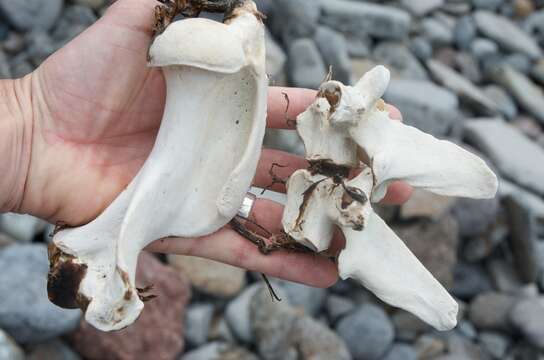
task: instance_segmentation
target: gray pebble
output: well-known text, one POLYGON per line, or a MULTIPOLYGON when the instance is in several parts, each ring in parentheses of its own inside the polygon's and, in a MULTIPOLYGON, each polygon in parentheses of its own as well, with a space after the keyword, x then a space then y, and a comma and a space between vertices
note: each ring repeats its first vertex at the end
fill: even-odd
POLYGON ((496 332, 489 332, 485 331, 487 332, 482 332, 479 336, 479 342, 486 351, 493 356, 493 358, 498 360, 503 359, 509 346, 510 341, 507 337, 500 333, 496 332))
POLYGON ((493 292, 489 292, 478 295, 470 304, 468 317, 476 328, 483 330, 494 330, 507 331, 511 328, 509 318, 510 311, 513 308, 517 301, 514 296, 493 292))
POLYGON ((332 27, 341 32, 357 35, 371 35, 372 37, 386 39, 403 39, 407 37, 411 26, 411 15, 405 11, 395 7, 372 3, 360 2, 341 0, 332 1, 328 0, 319 0, 321 5, 322 13, 321 21, 325 24, 332 27))
POLYGON ((0 329, 0 360, 25 360, 25 354, 15 341, 7 333, 0 329))
POLYGON ((327 313, 331 323, 335 323, 339 319, 345 315, 349 313, 355 308, 355 303, 348 298, 337 295, 332 294, 327 297, 325 305, 327 313))
POLYGON ((491 55, 497 54, 499 50, 498 45, 494 42, 490 40, 483 38, 475 38, 470 45, 470 52, 476 59, 481 60, 491 55))
POLYGON ((58 18, 63 7, 63 0, 27 0, 23 1, 17 0, 0 0, 0 11, 12 26, 21 31, 25 31, 35 29, 49 30, 54 25, 58 18))
POLYGON ((190 305, 186 311, 184 324, 185 334, 185 338, 190 346, 198 347, 205 344, 208 339, 208 337, 214 313, 214 306, 211 304, 197 304, 199 303, 190 305))
POLYGON ((469 16, 463 16, 458 20, 454 29, 453 37, 456 45, 459 49, 463 50, 467 50, 476 36, 477 30, 473 18, 469 16))
POLYGON ((461 263, 458 263, 454 270, 454 285, 451 291, 455 296, 464 299, 469 299, 483 292, 490 291, 492 288, 491 282, 489 277, 486 273, 480 266, 461 263))
POLYGON ((246 349, 230 344, 223 342, 212 342, 189 352, 183 355, 179 360, 235 360, 258 360, 259 358, 246 349))
POLYGON ((421 61, 425 61, 432 57, 433 53, 433 48, 430 42, 424 36, 413 37, 410 43, 410 49, 413 54, 421 61))
POLYGON ((376 360, 384 356, 391 346, 394 338, 394 329, 391 322, 385 313, 380 307, 370 304, 366 304, 361 306, 358 310, 344 317, 337 325, 336 329, 341 338, 344 339, 354 358, 365 360, 376 360))
POLYGON ((386 66, 403 78, 409 79, 426 80, 428 77, 426 70, 412 53, 408 47, 403 44, 394 42, 382 42, 374 48, 372 56, 375 61, 386 66))
POLYGON ((518 109, 517 105, 513 99, 502 87, 495 85, 489 85, 482 89, 487 96, 487 97, 491 99, 495 104, 497 108, 503 116, 509 119, 515 118, 518 114, 518 109))
POLYGON ((81 312, 77 310, 64 310, 57 307, 48 300, 46 286, 48 269, 47 248, 42 245, 13 245, 0 250, 0 266, 3 270, 0 274, 0 283, 5 291, 0 291, 0 327, 6 330, 18 343, 36 343, 51 339, 67 333, 75 329, 79 323, 81 312))
POLYGON ((402 7, 406 8, 412 15, 421 17, 435 10, 441 8, 445 4, 445 0, 401 0, 400 2, 402 7))
POLYGON ((29 347, 28 352, 27 360, 81 360, 81 358, 78 354, 62 341, 58 339, 55 339, 50 341, 34 345, 29 347))
POLYGON ((495 41, 503 48, 512 52, 519 52, 529 56, 532 60, 537 59, 543 56, 543 53, 536 42, 526 33, 508 18, 498 15, 488 11, 477 11, 474 15, 475 22, 479 31, 489 38, 495 41))
POLYGON ((255 284, 247 288, 234 299, 230 301, 225 310, 225 320, 233 332, 237 339, 241 340, 242 342, 249 343, 253 342, 253 332, 251 328, 250 313, 250 304, 253 297, 260 288, 260 284, 255 284))
POLYGON ((20 242, 28 243, 32 241, 36 235, 45 230, 46 223, 44 221, 29 215, 22 215, 11 213, 0 215, 0 230, 20 242))
POLYGON ((525 299, 517 303, 512 309, 509 317, 512 323, 525 337, 530 343, 542 350, 544 350, 544 298, 531 298, 529 299, 525 299))
POLYGON ((458 112, 459 101, 456 95, 447 89, 438 86, 431 82, 424 81, 393 79, 384 97, 387 102, 394 104, 401 110, 405 123, 416 127, 424 131, 440 137, 449 134, 453 127, 460 122, 461 116, 458 112), (432 94, 432 101, 429 101, 429 94, 432 94))
POLYGON ((422 34, 427 38, 436 46, 444 46, 452 44, 454 38, 454 34, 453 29, 437 19, 433 18, 426 18, 422 20, 421 25, 422 34))
POLYGON ((288 47, 292 41, 302 38, 312 38, 315 33, 320 14, 320 8, 313 3, 305 0, 276 0, 274 3, 274 11, 271 17, 270 26, 271 30, 278 38, 282 40, 284 45, 288 47))
POLYGON ((288 66, 289 78, 293 86, 314 89, 318 89, 327 74, 327 70, 321 55, 315 43, 312 39, 305 39, 299 39, 292 42, 289 49, 289 57, 288 66))
MULTIPOLYGON (((11 72, 7 56, 4 53, 0 48, 0 79, 10 79, 11 77, 11 72)), ((0 228, 1 230, 1 226, 0 224, 0 228)))
POLYGON ((344 36, 328 27, 320 26, 317 30, 314 39, 327 67, 332 67, 333 79, 337 80, 347 85, 351 84, 351 62, 349 56, 348 46, 344 36))
POLYGON ((327 293, 325 289, 313 287, 297 283, 286 281, 280 281, 278 282, 288 298, 290 304, 294 307, 303 309, 306 315, 315 316, 319 313, 323 306, 327 293))
POLYGON ((470 237, 484 235, 490 227, 496 220, 500 207, 498 199, 482 200, 477 200, 462 198, 457 201, 452 211, 459 224, 460 235, 463 236, 470 237))
POLYGON ((382 360, 417 360, 417 354, 413 347, 409 345, 405 344, 395 344, 388 352, 382 360))
MULTIPOLYGON (((473 121, 465 123, 465 137, 470 144, 474 144, 480 151, 490 159, 504 177, 538 193, 544 196, 544 182, 540 181, 544 178, 544 167, 540 166, 544 161, 544 150, 526 137, 517 129, 511 125, 499 120, 485 120, 481 121, 473 121)), ((544 107, 544 97, 542 100, 544 107)))
POLYGON ((479 9, 494 10, 498 9, 499 7, 503 2, 503 0, 471 0, 472 4, 475 8, 479 9))

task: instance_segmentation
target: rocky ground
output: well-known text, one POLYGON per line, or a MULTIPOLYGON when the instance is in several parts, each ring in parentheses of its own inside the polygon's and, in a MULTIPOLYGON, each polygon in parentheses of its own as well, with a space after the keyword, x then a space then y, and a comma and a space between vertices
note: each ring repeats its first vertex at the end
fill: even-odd
MULTIPOLYGON (((367 291, 351 282, 340 282, 327 291, 280 281, 273 283, 283 302, 274 304, 257 274, 199 259, 175 256, 160 259, 147 254, 141 256, 139 279, 154 283, 158 299, 150 303, 135 326, 115 334, 101 334, 82 322, 79 311, 63 311, 48 303, 45 288, 47 268, 46 245, 51 226, 37 219, 9 214, 0 216, 0 359, 180 359, 187 360, 222 359, 359 359, 363 360, 460 359, 544 359, 544 0, 403 0, 379 2, 347 0, 258 0, 259 6, 268 16, 268 68, 273 84, 317 88, 332 64, 335 78, 349 84, 375 64, 385 64, 392 70, 393 80, 385 99, 400 108, 406 122, 442 138, 450 138, 482 154, 502 177, 499 198, 490 201, 454 200, 418 191, 407 205, 381 209, 382 215, 440 281, 449 287, 461 305, 459 326, 451 332, 437 333, 411 315, 383 305, 367 291)), ((95 21, 106 9, 106 0, 0 0, 0 78, 20 77, 31 71, 53 52, 95 21)), ((267 146, 303 153, 303 147, 294 132, 277 131, 267 134, 267 146)))

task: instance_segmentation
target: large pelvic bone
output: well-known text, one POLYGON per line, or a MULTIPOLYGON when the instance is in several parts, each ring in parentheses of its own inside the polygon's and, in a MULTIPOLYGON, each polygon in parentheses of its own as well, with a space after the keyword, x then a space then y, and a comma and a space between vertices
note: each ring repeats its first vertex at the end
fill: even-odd
POLYGON ((312 166, 312 172, 300 169, 288 180, 288 200, 283 220, 284 230, 297 241, 317 251, 329 249, 335 226, 339 226, 345 235, 346 245, 339 258, 339 271, 342 278, 354 278, 387 303, 410 311, 439 330, 448 330, 456 325, 457 303, 423 266, 404 244, 372 209, 372 203, 382 200, 390 183, 396 180, 403 180, 414 186, 444 195, 478 198, 490 198, 495 196, 498 187, 497 178, 481 159, 450 142, 439 140, 414 128, 390 119, 381 98, 389 82, 389 72, 380 65, 369 72, 352 88, 335 81, 328 81, 322 85, 315 101, 297 120, 297 129, 305 144, 308 160, 323 164, 327 171, 320 173, 320 166, 312 166), (360 167, 362 172, 352 180, 339 174, 360 167))
POLYGON ((213 233, 226 224, 236 215, 255 173, 266 125, 267 79, 265 71, 264 25, 253 1, 247 0, 235 9, 225 24, 203 19, 191 19, 173 23, 155 39, 150 50, 150 66, 162 67, 167 83, 167 101, 164 115, 154 149, 141 170, 125 191, 94 221, 83 227, 62 231, 55 236, 50 254, 51 268, 48 287, 51 300, 62 307, 82 307, 86 320, 98 329, 106 331, 121 329, 134 322, 144 306, 135 287, 135 269, 139 252, 152 241, 169 236, 194 237, 213 233))

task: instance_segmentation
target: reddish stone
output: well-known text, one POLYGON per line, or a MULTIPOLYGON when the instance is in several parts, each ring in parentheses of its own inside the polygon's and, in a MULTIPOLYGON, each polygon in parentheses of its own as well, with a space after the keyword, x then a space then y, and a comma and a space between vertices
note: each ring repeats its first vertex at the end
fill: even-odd
POLYGON ((163 264, 150 254, 142 253, 139 260, 137 276, 138 287, 143 287, 153 284, 152 294, 158 297, 146 303, 144 310, 138 320, 131 326, 121 331, 110 333, 101 332, 97 330, 83 320, 78 329, 69 336, 69 340, 75 350, 85 358, 91 360, 126 360, 151 359, 164 360, 175 359, 182 353, 184 346, 183 320, 186 306, 190 298, 190 286, 188 280, 177 271, 163 264))

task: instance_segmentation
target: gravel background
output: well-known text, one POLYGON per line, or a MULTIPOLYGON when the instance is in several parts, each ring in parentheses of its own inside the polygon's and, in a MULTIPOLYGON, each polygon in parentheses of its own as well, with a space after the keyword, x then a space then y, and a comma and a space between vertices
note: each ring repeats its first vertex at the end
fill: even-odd
MULTIPOLYGON (((498 199, 483 201, 444 198, 420 191, 403 207, 384 207, 379 211, 398 234, 462 305, 457 329, 439 334, 408 313, 385 306, 359 285, 342 280, 330 289, 316 289, 274 279, 274 286, 284 301, 273 304, 258 275, 210 261, 176 256, 159 259, 146 254, 140 261, 140 277, 155 284, 160 301, 150 302, 145 313, 134 327, 116 334, 100 334, 81 322, 80 312, 60 310, 48 302, 44 285, 47 271, 46 246, 52 226, 32 217, 9 214, 0 216, 0 359, 182 359, 187 360, 230 359, 359 359, 363 360, 460 359, 544 359, 544 0, 405 0, 380 2, 347 0, 260 0, 260 9, 268 15, 268 70, 272 84, 317 88, 332 65, 334 78, 350 84, 376 64, 386 64, 394 76, 385 98, 402 110, 404 121, 442 138, 453 140, 481 154, 502 178, 498 199)), ((107 0, 0 0, 0 78, 21 77, 37 68, 43 60, 97 20, 107 9, 107 0)), ((303 154, 303 147, 295 132, 269 131, 266 145, 303 154)), ((281 194, 266 194, 281 202, 281 194)))

